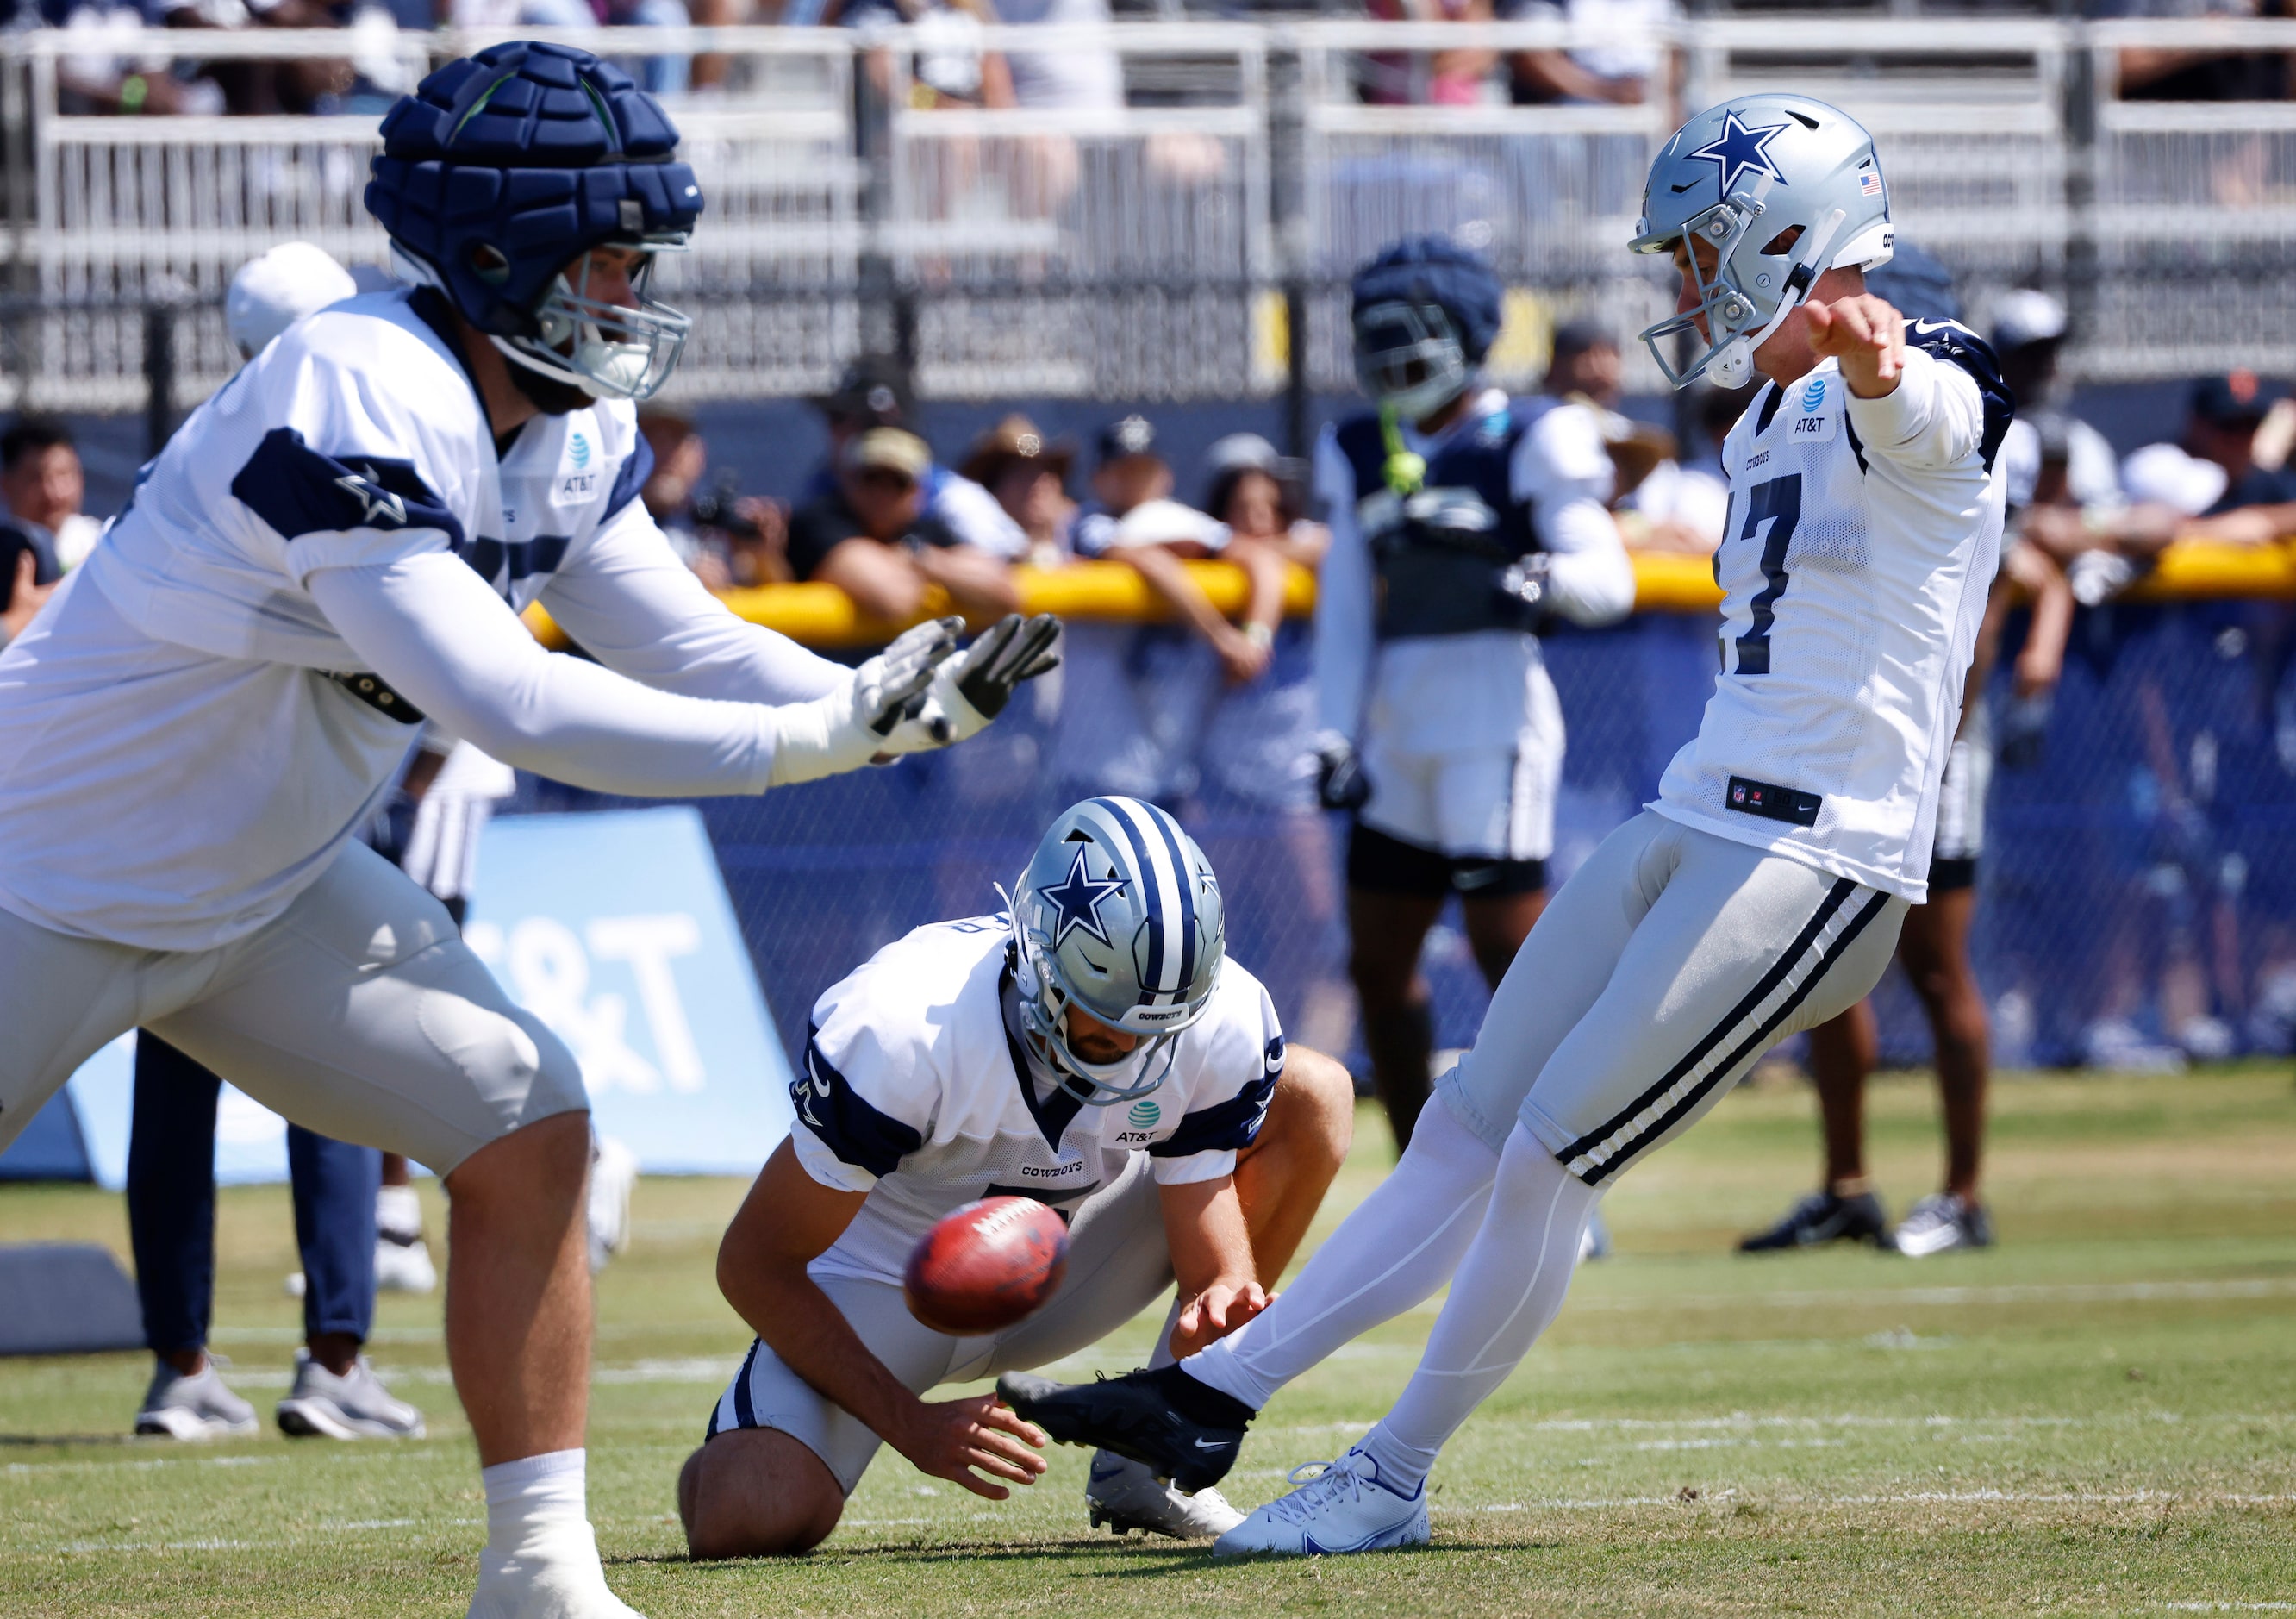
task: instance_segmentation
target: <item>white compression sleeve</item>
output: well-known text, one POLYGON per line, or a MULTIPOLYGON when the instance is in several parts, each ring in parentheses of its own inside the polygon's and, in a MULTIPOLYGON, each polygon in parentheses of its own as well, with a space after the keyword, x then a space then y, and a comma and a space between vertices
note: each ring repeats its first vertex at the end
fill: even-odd
POLYGON ((1481 1225, 1462 1263, 1418 1367, 1395 1408, 1360 1443, 1378 1461, 1382 1480, 1407 1492, 1426 1477, 1442 1444, 1511 1373, 1560 1311, 1577 1263, 1581 1237, 1600 1193, 1568 1172, 1544 1145, 1518 1124, 1510 1136, 1481 1225))
POLYGON ((770 782, 783 711, 754 703, 710 701, 652 690, 596 665, 545 652, 489 587, 452 554, 438 551, 375 565, 321 569, 309 576, 307 588, 331 623, 365 665, 448 731, 507 763, 594 790, 640 795, 732 794, 762 791, 770 782))
POLYGON ((1449 1278, 1480 1223, 1499 1161, 1486 1144, 1457 1122, 1439 1099, 1423 1112, 1409 1146, 1394 1171, 1316 1251, 1301 1273, 1265 1311, 1230 1335, 1181 1362, 1185 1372, 1258 1409, 1279 1389, 1369 1329, 1428 1298, 1449 1278))
POLYGON ((1315 488, 1331 533, 1330 547, 1320 568, 1311 651, 1320 727, 1352 740, 1359 732, 1374 651, 1374 579, 1368 551, 1357 525, 1353 473, 1328 426, 1316 446, 1315 488))
POLYGON ((575 553, 543 590, 542 603, 573 639, 607 667, 644 685, 689 696, 782 704, 822 696, 850 678, 850 670, 815 654, 778 633, 742 621, 710 594, 673 553, 641 503, 633 502, 575 553))

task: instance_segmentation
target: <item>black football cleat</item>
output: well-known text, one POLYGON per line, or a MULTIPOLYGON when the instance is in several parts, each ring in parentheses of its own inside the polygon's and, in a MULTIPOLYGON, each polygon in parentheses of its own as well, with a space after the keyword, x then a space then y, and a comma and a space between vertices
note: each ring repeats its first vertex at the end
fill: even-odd
POLYGON ((1802 1197, 1775 1228, 1744 1237, 1737 1246, 1741 1253, 1773 1252, 1818 1246, 1840 1241, 1855 1241, 1884 1246, 1889 1228, 1879 1199, 1868 1191, 1843 1198, 1826 1189, 1802 1197))
POLYGON ((1066 1385, 1026 1373, 1007 1373, 997 1381, 997 1393, 1014 1411, 1059 1442, 1102 1448, 1144 1465, 1184 1492, 1198 1492, 1218 1483, 1233 1467, 1254 1409, 1171 1366, 1081 1385, 1066 1385))

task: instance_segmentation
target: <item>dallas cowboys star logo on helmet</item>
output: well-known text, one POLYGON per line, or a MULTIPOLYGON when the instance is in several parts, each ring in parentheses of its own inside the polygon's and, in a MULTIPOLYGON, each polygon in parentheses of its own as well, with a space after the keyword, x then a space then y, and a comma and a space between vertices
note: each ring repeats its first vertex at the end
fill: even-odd
POLYGON ((1081 929, 1103 945, 1113 946, 1099 916, 1099 905, 1123 890, 1125 883, 1118 879, 1095 880, 1087 875, 1085 848, 1077 848, 1070 872, 1060 883, 1039 889, 1040 898, 1056 907, 1057 919, 1051 948, 1056 950, 1072 931, 1081 929))
POLYGON ((1721 195, 1728 197, 1740 178, 1747 175, 1768 176, 1782 185, 1787 182, 1768 154, 1768 145, 1790 127, 1784 123, 1772 126, 1747 126, 1734 111, 1726 111, 1723 132, 1707 145, 1684 154, 1688 159, 1713 161, 1719 169, 1721 195))

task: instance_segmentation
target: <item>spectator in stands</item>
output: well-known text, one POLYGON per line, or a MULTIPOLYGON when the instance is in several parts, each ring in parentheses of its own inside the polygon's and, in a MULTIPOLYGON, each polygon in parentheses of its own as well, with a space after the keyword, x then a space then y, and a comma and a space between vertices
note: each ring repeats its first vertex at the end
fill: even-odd
POLYGON ((1501 0, 1498 14, 1506 21, 1568 21, 1597 32, 1595 39, 1570 49, 1512 53, 1508 61, 1510 97, 1516 104, 1639 104, 1666 91, 1663 49, 1659 32, 1675 17, 1674 0, 1501 0))
POLYGON ((1065 441, 1048 441, 1028 417, 1015 413, 976 440, 959 469, 960 475, 987 489, 1027 538, 1029 561, 1037 567, 1054 567, 1066 559, 1068 533, 1078 506, 1068 493, 1067 481, 1074 457, 1074 447, 1065 441))
POLYGON ((74 3, 40 5, 33 17, 62 29, 74 48, 58 59, 56 68, 60 110, 64 112, 135 116, 222 113, 226 108, 226 95, 212 72, 194 65, 154 66, 126 55, 121 48, 126 39, 146 26, 174 20, 176 13, 155 1, 150 7, 109 0, 78 0, 74 3))
POLYGON ((2180 442, 2152 444, 2133 453, 2121 465, 2121 481, 2128 504, 2112 510, 2074 504, 2060 509, 2037 505, 2026 527, 2026 537, 2065 570, 2079 601, 2094 606, 2118 594, 2147 571, 2168 545, 2180 538, 2236 544, 2264 544, 2296 533, 2296 473, 2259 464, 2255 456, 2258 432, 2279 392, 2251 372, 2237 371, 2195 384, 2180 442))
POLYGON ((2066 410, 2066 391, 2059 376, 2059 359, 2067 325, 2064 307, 2046 292, 2021 288, 2004 296, 1994 310, 1990 339, 2019 409, 2000 451, 2009 481, 2011 506, 2021 509, 2035 505, 2034 484, 2041 468, 2038 423, 2045 413, 2054 413, 2066 438, 2068 486, 2071 500, 2086 509, 2110 510, 2123 504, 2116 457, 2103 434, 2066 410))
MULTIPOLYGON (((535 27, 587 31, 602 26, 685 28, 695 21, 684 0, 599 0, 594 8, 590 0, 439 0, 444 21, 459 29, 504 29, 535 27)), ((692 81, 692 60, 683 55, 662 55, 622 62, 644 89, 654 95, 683 95, 692 81)))
MULTIPOLYGON (((2189 101, 2268 101, 2287 99, 2291 86, 2285 53, 2199 45, 2125 46, 2118 52, 2118 95, 2124 100, 2189 101)), ((2087 0, 2087 14, 2096 19, 2146 18, 2175 20, 2276 18, 2290 14, 2284 0, 2087 0)))
POLYGON ((1757 390, 1751 386, 1734 391, 1709 387, 1702 390, 1693 402, 1700 441, 1698 453, 1677 464, 1658 467, 1634 490, 1616 514, 1622 536, 1630 549, 1710 556, 1723 541, 1729 505, 1728 480, 1721 464, 1721 447, 1757 390))
POLYGON ((1588 407, 1598 423, 1613 470, 1612 510, 1631 507, 1651 481, 1657 481, 1651 497, 1661 505, 1669 502, 1671 487, 1678 473, 1674 437, 1664 430, 1628 417, 1618 409, 1624 398, 1623 357, 1614 334, 1600 322, 1584 318, 1562 323, 1553 334, 1549 368, 1540 389, 1545 397, 1588 407))
POLYGON ((915 619, 927 609, 929 588, 940 586, 955 611, 976 617, 995 617, 1017 609, 1018 596, 1003 558, 968 543, 926 507, 925 484, 931 454, 922 440, 901 428, 879 425, 847 439, 839 453, 834 489, 800 506, 789 522, 789 563, 796 578, 838 584, 865 616, 897 622, 915 619))
POLYGON ((1154 427, 1144 417, 1131 415, 1111 425, 1101 435, 1099 464, 1092 479, 1094 500, 1079 512, 1072 529, 1072 546, 1078 557, 1119 559, 1133 568, 1214 653, 1228 683, 1238 686, 1258 678, 1268 667, 1275 623, 1280 622, 1284 577, 1283 556, 1267 543, 1250 543, 1228 558, 1243 565, 1251 583, 1242 624, 1231 624, 1181 563, 1228 553, 1231 533, 1219 521, 1170 498, 1175 481, 1169 465, 1157 450, 1154 427))
MULTIPOLYGON (((1123 107, 1127 100, 1122 61, 1115 52, 1097 47, 1010 53, 1008 62, 1015 103, 1022 107, 1099 110, 1123 107)), ((1105 25, 1113 21, 1109 0, 996 0, 996 19, 1009 24, 1105 25)))
MULTIPOLYGON (((921 110, 942 107, 1010 107, 1016 104, 1012 72, 1003 54, 983 47, 981 29, 1000 20, 988 0, 827 0, 818 15, 821 24, 867 30, 908 26, 915 29, 917 42, 909 59, 911 105, 921 110)), ((872 52, 868 68, 882 94, 892 92, 892 63, 887 52, 872 52)))
MULTIPOLYGON (((1484 49, 1451 49, 1429 53, 1372 52, 1363 58, 1362 98, 1375 104, 1470 105, 1478 103, 1496 61, 1496 53, 1484 49)), ((1495 17, 1493 0, 1365 0, 1370 16, 1387 21, 1488 22, 1495 17)))
MULTIPOLYGON (((828 430, 831 455, 808 484, 801 504, 833 492, 837 486, 839 456, 856 436, 875 426, 898 427, 917 434, 917 415, 906 367, 890 356, 867 356, 850 365, 832 393, 818 401, 828 430)), ((923 514, 955 539, 1008 563, 1019 561, 1028 552, 1028 538, 987 489, 934 461, 930 461, 923 474, 923 514)))
POLYGON ((1142 623, 1075 620, 1063 631, 1064 684, 1054 744, 1056 778, 1072 796, 1112 792, 1157 801, 1177 812, 1198 789, 1204 725, 1225 680, 1243 683, 1266 670, 1273 637, 1238 629, 1214 606, 1183 563, 1220 553, 1227 534, 1217 521, 1171 498, 1174 479, 1150 421, 1133 415, 1108 425, 1099 433, 1090 494, 1070 526, 1070 547, 1077 559, 1124 562, 1176 615, 1176 621, 1142 623))
POLYGON ((25 417, 0 434, 0 498, 6 502, 8 527, 30 539, 56 573, 68 572, 82 562, 102 533, 103 524, 81 510, 86 490, 84 469, 70 429, 53 419, 25 417))
POLYGON ((793 577, 787 560, 788 512, 779 500, 739 494, 737 475, 729 470, 705 486, 709 460, 708 443, 690 415, 672 407, 651 406, 639 416, 639 427, 654 456, 654 465, 640 496, 679 555, 710 588, 718 590, 790 580, 793 577))

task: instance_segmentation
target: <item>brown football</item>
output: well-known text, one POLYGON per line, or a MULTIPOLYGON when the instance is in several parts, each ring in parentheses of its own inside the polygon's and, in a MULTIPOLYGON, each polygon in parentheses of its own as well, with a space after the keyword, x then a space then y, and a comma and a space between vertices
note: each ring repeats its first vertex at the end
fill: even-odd
POLYGON ((1026 1196, 1003 1196, 964 1205, 942 1219, 919 1240, 907 1262, 903 1290, 914 1317, 933 1330, 955 1335, 972 1335, 1001 1330, 1028 1317, 1054 1295, 1063 1277, 1069 1241, 1067 1228, 1054 1209, 1026 1196))

